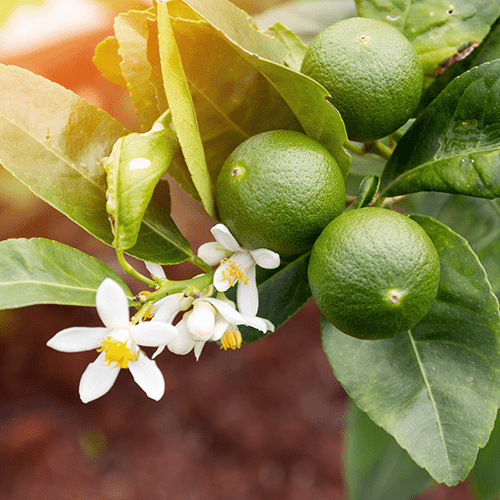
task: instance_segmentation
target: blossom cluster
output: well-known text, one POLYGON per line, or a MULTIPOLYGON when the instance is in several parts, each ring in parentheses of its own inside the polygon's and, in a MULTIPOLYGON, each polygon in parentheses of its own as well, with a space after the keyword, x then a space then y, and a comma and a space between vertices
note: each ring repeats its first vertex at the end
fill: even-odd
MULTIPOLYGON (((48 346, 63 352, 76 352, 96 349, 100 353, 94 362, 90 363, 81 378, 79 390, 81 399, 85 403, 94 400, 107 393, 113 385, 121 369, 129 369, 135 381, 151 399, 158 400, 163 396, 165 388, 164 378, 154 359, 166 348, 176 354, 183 355, 193 351, 197 360, 206 342, 219 341, 224 349, 241 347, 242 338, 237 325, 248 325, 265 333, 274 330, 273 324, 266 319, 257 317, 258 303, 258 292, 255 274, 257 265, 269 269, 278 267, 280 263, 279 255, 267 249, 249 250, 242 248, 224 225, 218 224, 211 229, 216 241, 204 244, 198 249, 198 256, 211 267, 217 265, 212 284, 196 296, 182 292, 168 295, 154 303, 151 309, 152 320, 134 323, 129 320, 129 304, 125 293, 119 284, 109 278, 105 279, 96 292, 96 309, 105 327, 72 327, 59 332, 47 342, 48 346), (237 305, 225 297, 224 292, 237 284, 237 305), (139 346, 158 347, 151 360, 139 346), (181 312, 183 317, 174 324, 181 312), (215 287, 218 297, 213 297, 215 287)), ((146 267, 153 276, 159 279, 165 279, 165 274, 161 266, 146 262, 146 267)))

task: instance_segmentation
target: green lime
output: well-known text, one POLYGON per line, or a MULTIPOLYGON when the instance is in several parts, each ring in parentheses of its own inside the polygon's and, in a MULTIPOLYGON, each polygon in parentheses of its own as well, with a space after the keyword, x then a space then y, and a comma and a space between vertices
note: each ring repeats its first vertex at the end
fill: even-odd
POLYGON ((266 248, 283 255, 293 255, 302 253, 310 249, 321 232, 330 221, 342 213, 345 205, 345 185, 339 166, 326 148, 311 138, 301 133, 289 130, 274 130, 255 135, 242 143, 233 151, 224 164, 217 181, 216 192, 216 203, 220 218, 243 247, 250 249, 266 248))
POLYGON ((313 297, 325 318, 342 332, 361 339, 375 339, 388 338, 410 329, 426 314, 437 293, 440 274, 440 267, 438 254, 430 238, 420 225, 409 218, 394 211, 372 207, 367 207, 344 213, 331 222, 322 233, 312 249, 308 272, 309 281, 313 297))
POLYGON ((361 142, 369 142, 391 134, 411 118, 420 100, 423 83, 423 70, 418 54, 406 37, 395 28, 383 22, 366 18, 355 17, 338 22, 319 33, 310 46, 302 62, 301 72, 309 76, 324 86, 331 96, 331 102, 339 111, 344 121, 349 139, 361 142))

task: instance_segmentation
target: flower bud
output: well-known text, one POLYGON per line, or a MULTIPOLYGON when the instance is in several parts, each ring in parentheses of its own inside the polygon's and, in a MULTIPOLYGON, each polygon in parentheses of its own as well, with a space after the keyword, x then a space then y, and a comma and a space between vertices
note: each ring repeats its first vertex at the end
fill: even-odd
POLYGON ((187 329, 193 340, 197 342, 202 341, 204 342, 209 340, 212 336, 215 325, 215 320, 216 310, 211 304, 202 300, 199 302, 195 303, 192 311, 187 320, 187 329))

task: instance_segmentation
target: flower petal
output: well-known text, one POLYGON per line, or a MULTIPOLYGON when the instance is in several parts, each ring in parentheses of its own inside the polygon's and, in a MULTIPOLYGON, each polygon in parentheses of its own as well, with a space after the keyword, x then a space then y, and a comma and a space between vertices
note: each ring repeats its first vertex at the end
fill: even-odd
POLYGON ((270 329, 274 329, 273 325, 268 320, 252 315, 245 315, 237 311, 234 307, 234 303, 229 300, 223 300, 212 298, 204 299, 209 302, 218 310, 219 314, 216 319, 216 323, 211 340, 215 341, 220 339, 230 324, 235 325, 247 325, 262 331, 265 332, 270 329))
POLYGON ((215 325, 212 336, 210 340, 212 341, 216 341, 220 340, 230 325, 230 324, 221 314, 217 314, 215 325))
POLYGON ((213 284, 218 291, 223 292, 227 291, 231 286, 230 281, 223 278, 223 272, 228 265, 225 261, 215 271, 213 280, 213 284))
MULTIPOLYGON (((266 331, 269 331, 274 332, 275 328, 273 324, 273 323, 268 320, 264 318, 260 318, 265 322, 267 330, 266 331)), ((265 333, 265 331, 263 332, 265 333)))
POLYGON ((209 242, 200 246, 198 250, 197 254, 204 262, 210 266, 214 266, 219 264, 222 259, 228 256, 228 252, 216 242, 209 242))
POLYGON ((161 345, 164 345, 174 340, 178 334, 176 327, 168 323, 160 322, 154 322, 150 321, 148 322, 143 322, 129 327, 130 332, 136 344, 143 346, 157 347, 161 345))
POLYGON ((263 318, 255 316, 245 318, 247 322, 245 324, 259 330, 264 333, 265 333, 272 327, 273 332, 274 330, 274 326, 267 320, 263 318))
POLYGON ((59 332, 47 342, 47 346, 59 351, 66 352, 78 352, 96 349, 100 346, 100 342, 105 338, 109 331, 107 328, 101 327, 96 328, 90 327, 71 327, 63 330, 59 332))
POLYGON ((112 365, 108 366, 105 362, 105 351, 102 351, 95 361, 89 364, 81 377, 79 389, 81 400, 85 403, 96 399, 107 393, 113 385, 121 369, 117 368, 112 365))
POLYGON ((219 244, 224 248, 232 252, 236 252, 241 251, 241 248, 237 241, 226 226, 222 224, 217 224, 216 226, 212 227, 211 231, 214 237, 219 244))
POLYGON ((197 299, 193 304, 194 306, 193 310, 187 318, 187 329, 194 341, 206 341, 211 338, 215 324, 215 314, 216 312, 213 306, 208 302, 203 299, 197 299))
POLYGON ((152 359, 155 359, 158 355, 162 353, 166 346, 167 345, 160 345, 153 354, 152 357, 152 359))
POLYGON ((171 324, 178 312, 187 310, 191 305, 194 300, 192 296, 185 297, 184 293, 175 293, 159 300, 152 306, 153 321, 159 321, 169 323, 171 324))
POLYGON ((96 297, 96 307, 99 315, 104 324, 108 328, 123 328, 129 326, 129 307, 127 298, 123 290, 120 285, 110 278, 106 278, 101 284, 97 290, 96 297))
POLYGON ((215 298, 206 298, 202 300, 208 302, 214 306, 223 318, 232 324, 244 324, 244 316, 236 310, 235 306, 233 302, 228 300, 223 300, 215 298))
POLYGON ((167 347, 172 353, 180 355, 184 355, 189 353, 194 347, 196 342, 192 339, 187 329, 186 322, 184 318, 175 326, 178 330, 178 335, 175 340, 168 344, 167 347))
POLYGON ((147 269, 151 274, 151 275, 160 279, 166 279, 166 277, 163 267, 158 264, 148 262, 144 262, 147 269))
POLYGON ((163 396, 165 389, 165 383, 164 378, 160 370, 157 366, 156 362, 148 358, 144 352, 140 351, 137 360, 129 364, 129 369, 135 381, 144 391, 148 397, 157 401, 163 396))
POLYGON ((240 282, 237 289, 237 300, 238 308, 243 315, 248 316, 256 316, 258 309, 259 298, 258 297, 258 292, 255 275, 255 265, 247 269, 247 275, 248 281, 246 285, 240 282))
POLYGON ((197 361, 198 361, 201 354, 203 348, 205 344, 205 342, 197 342, 195 346, 194 347, 194 354, 197 361))
POLYGON ((258 266, 268 269, 272 269, 277 268, 280 264, 280 258, 279 254, 270 250, 266 249, 259 249, 250 251, 250 253, 253 258, 258 266))
POLYGON ((246 276, 253 266, 254 269, 256 264, 252 256, 249 251, 243 250, 245 251, 240 251, 233 254, 230 259, 239 269, 243 273, 244 273, 246 276))

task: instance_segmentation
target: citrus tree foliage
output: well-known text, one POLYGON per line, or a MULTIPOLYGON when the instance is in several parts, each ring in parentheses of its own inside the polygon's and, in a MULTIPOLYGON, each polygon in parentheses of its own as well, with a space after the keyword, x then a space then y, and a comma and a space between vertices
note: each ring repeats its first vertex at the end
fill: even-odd
POLYGON ((461 0, 450 2, 443 0, 391 0, 382 3, 374 0, 356 0, 359 15, 373 18, 390 23, 400 30, 414 45, 421 58, 425 75, 427 79, 426 86, 456 61, 463 59, 486 37, 492 24, 498 16, 498 5, 496 1, 482 0, 461 0))
MULTIPOLYGON (((226 349, 258 341, 289 320, 312 297, 308 279, 309 252, 278 260, 263 248, 251 253, 218 226, 212 231, 217 240, 204 249, 219 256, 213 262, 194 251, 170 215, 170 176, 217 221, 216 180, 227 157, 241 142, 263 131, 286 129, 305 133, 326 147, 339 166, 347 187, 346 210, 376 205, 410 214, 429 236, 438 252, 441 268, 438 292, 427 313, 412 329, 384 340, 361 340, 344 334, 323 319, 321 325, 323 348, 335 374, 352 400, 346 432, 346 480, 351 499, 409 499, 434 481, 454 485, 470 476, 480 498, 492 498, 500 493, 498 461, 500 446, 497 412, 500 402, 500 256, 500 57, 498 0, 421 0, 366 0, 302 1, 265 12, 253 19, 227 0, 158 0, 148 10, 123 13, 116 16, 112 33, 96 47, 93 61, 105 78, 128 91, 140 125, 138 130, 127 130, 111 116, 58 85, 19 67, 0 65, 0 163, 35 194, 99 240, 113 247, 121 267, 145 287, 135 298, 123 280, 105 264, 75 248, 42 238, 0 241, 0 307, 7 309, 49 303, 97 307, 109 331, 109 303, 99 295, 103 283, 120 296, 117 300, 136 308, 131 327, 151 329, 121 358, 111 335, 100 341, 103 350, 113 344, 116 366, 126 368, 141 356, 137 345, 162 346, 154 336, 155 321, 144 322, 152 314, 170 324, 162 329, 174 339, 197 309, 204 309, 229 329, 190 346, 198 358, 207 339, 217 341, 226 349), (389 137, 362 145, 349 142, 343 120, 321 85, 299 71, 311 38, 334 21, 357 15, 380 20, 398 28, 417 49, 426 77, 416 117, 389 137), (170 281, 161 267, 186 261, 199 267, 201 274, 184 281, 170 281), (226 300, 241 302, 243 277, 257 288, 258 310, 238 310, 226 300), (150 274, 144 275, 127 261, 126 254, 146 262, 150 274), (247 276, 238 275, 229 258, 245 259, 247 276), (222 293, 219 284, 229 281, 222 293)), ((148 393, 149 387, 136 370, 137 381, 148 393)), ((0 20, 16 2, 7 2, 0 20)))

